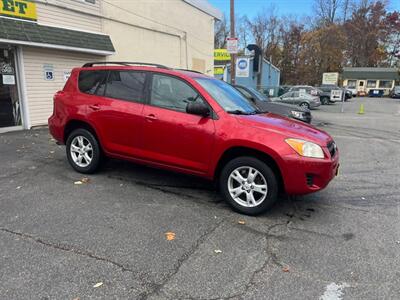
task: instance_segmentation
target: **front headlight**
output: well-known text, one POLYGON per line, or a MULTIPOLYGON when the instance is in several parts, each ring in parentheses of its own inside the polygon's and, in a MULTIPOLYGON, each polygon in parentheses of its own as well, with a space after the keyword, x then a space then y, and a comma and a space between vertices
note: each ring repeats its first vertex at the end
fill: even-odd
POLYGON ((299 139, 294 139, 290 138, 285 140, 286 143, 300 155, 305 157, 318 158, 324 158, 324 153, 321 147, 318 145, 314 143, 307 141, 299 139))
POLYGON ((304 112, 296 111, 291 111, 292 116, 296 118, 300 118, 302 119, 304 118, 303 113, 304 112))

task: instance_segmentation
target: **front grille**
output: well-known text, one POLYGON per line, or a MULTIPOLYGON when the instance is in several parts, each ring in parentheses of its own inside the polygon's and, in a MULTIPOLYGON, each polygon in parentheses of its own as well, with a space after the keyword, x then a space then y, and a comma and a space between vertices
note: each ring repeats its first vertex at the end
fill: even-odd
POLYGON ((334 157, 337 151, 337 147, 335 142, 333 141, 332 141, 328 143, 327 147, 329 151, 332 158, 334 157))

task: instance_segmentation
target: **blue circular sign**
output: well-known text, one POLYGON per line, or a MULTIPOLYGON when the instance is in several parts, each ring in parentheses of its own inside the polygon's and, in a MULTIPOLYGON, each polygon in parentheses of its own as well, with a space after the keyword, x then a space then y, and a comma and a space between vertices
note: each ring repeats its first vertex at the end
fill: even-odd
POLYGON ((242 59, 244 60, 239 60, 238 63, 238 68, 243 70, 247 68, 248 62, 247 64, 247 60, 246 60, 242 59))

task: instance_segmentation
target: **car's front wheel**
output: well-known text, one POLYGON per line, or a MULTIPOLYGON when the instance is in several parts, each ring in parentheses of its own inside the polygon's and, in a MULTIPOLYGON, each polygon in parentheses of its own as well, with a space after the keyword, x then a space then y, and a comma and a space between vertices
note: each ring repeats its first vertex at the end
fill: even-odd
POLYGON ((309 103, 305 102, 304 102, 300 104, 300 107, 307 109, 310 109, 310 107, 309 103))
POLYGON ((238 157, 228 162, 224 167, 220 176, 220 190, 227 202, 238 212, 249 215, 256 215, 264 212, 273 205, 277 199, 278 191, 278 185, 276 176, 270 167, 262 161, 253 157, 238 157))
POLYGON ((66 152, 68 160, 71 166, 78 172, 87 174, 95 172, 98 168, 100 164, 101 150, 98 142, 95 136, 89 131, 81 128, 73 131, 68 137, 66 143, 66 152))

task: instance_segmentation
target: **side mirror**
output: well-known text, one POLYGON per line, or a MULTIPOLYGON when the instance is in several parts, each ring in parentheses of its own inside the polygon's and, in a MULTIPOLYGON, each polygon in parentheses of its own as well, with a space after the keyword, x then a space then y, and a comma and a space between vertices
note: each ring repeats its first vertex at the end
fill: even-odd
POLYGON ((186 107, 186 111, 187 113, 201 116, 205 117, 210 115, 210 110, 208 106, 203 103, 199 102, 189 102, 186 107))

